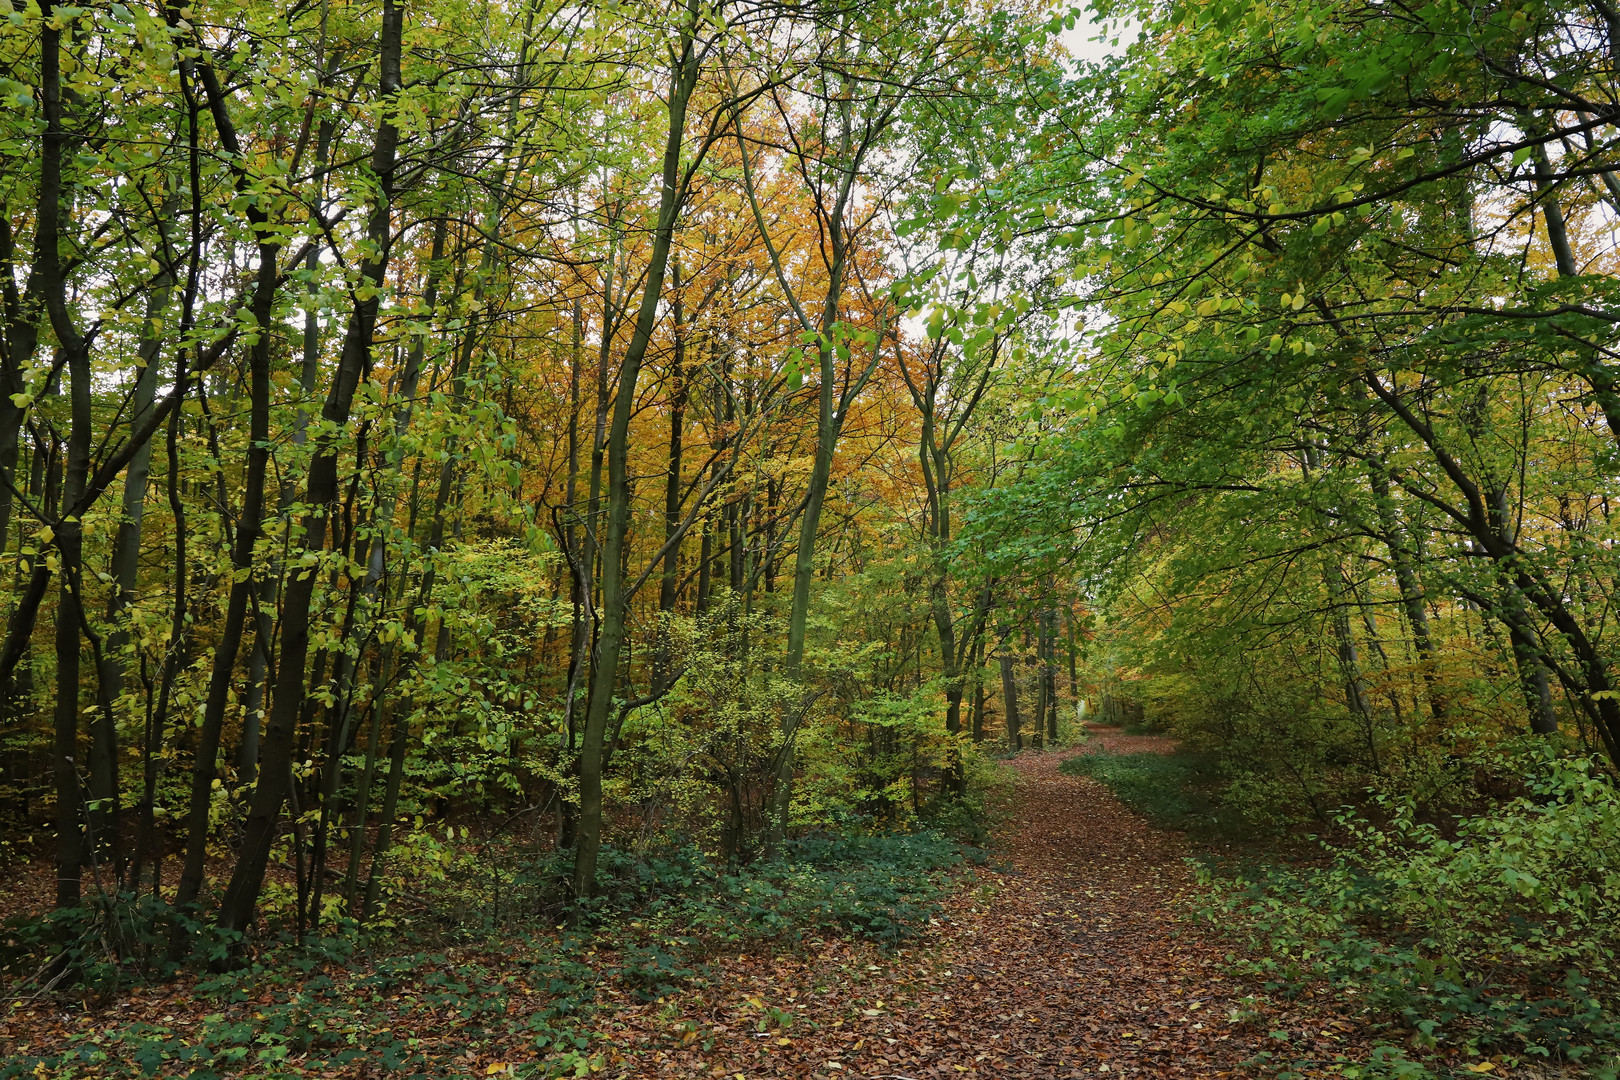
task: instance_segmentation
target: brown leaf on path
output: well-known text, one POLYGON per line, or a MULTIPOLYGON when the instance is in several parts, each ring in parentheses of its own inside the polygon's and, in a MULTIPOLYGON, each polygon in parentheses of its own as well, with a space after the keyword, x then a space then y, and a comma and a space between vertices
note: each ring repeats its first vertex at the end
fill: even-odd
MULTIPOLYGON (((1092 728, 1094 738, 1081 750, 1021 755, 1013 761, 1021 779, 1017 809, 1003 830, 1004 866, 977 872, 948 900, 926 945, 880 958, 869 947, 838 942, 790 969, 778 969, 774 997, 798 995, 793 1041, 800 1057, 758 1059, 758 1048, 724 1037, 702 1054, 704 1065, 749 1078, 839 1075, 887 1080, 910 1078, 1227 1077, 1251 1075, 1254 1055, 1278 1047, 1268 1033, 1280 1026, 1356 1030, 1351 1018, 1329 1014, 1309 1019, 1264 1014, 1273 1007, 1223 972, 1227 945, 1209 940, 1186 921, 1182 900, 1193 886, 1186 842, 1128 811, 1100 782, 1058 773, 1059 763, 1074 752, 1168 752, 1174 744, 1161 736, 1126 736, 1113 729, 1092 728), (838 974, 872 965, 858 989, 860 1006, 836 993, 816 993, 816 985, 855 988, 838 974), (1229 1016, 1240 1004, 1255 1019, 1239 1023, 1229 1016)), ((734 960, 716 972, 716 986, 736 986, 743 964, 734 960)), ((633 1060, 618 1075, 627 1079, 641 1074, 633 1060)))

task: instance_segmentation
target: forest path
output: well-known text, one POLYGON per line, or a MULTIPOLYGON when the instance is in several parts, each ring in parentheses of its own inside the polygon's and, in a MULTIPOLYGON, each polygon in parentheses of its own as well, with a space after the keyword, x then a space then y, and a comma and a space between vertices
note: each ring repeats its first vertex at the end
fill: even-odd
POLYGON ((738 963, 712 992, 705 1030, 712 1048, 637 1055, 635 1074, 689 1076, 831 1076, 915 1080, 926 1078, 1216 1077, 1252 1074, 1244 1064, 1261 1051, 1283 1049, 1271 1031, 1289 1031, 1288 1057, 1332 1060, 1351 1028, 1307 1005, 1305 1019, 1245 1000, 1253 990, 1223 973, 1225 949, 1186 923, 1178 897, 1193 885, 1185 842, 1127 810, 1099 781, 1059 773, 1059 762, 1076 753, 1169 751, 1174 745, 1160 737, 1131 737, 1103 727, 1080 749, 1022 754, 1013 762, 1021 775, 1016 811, 1002 832, 1000 859, 946 903, 934 941, 926 947, 870 959, 838 943, 799 961, 783 957, 761 970, 738 963), (747 1009, 722 1006, 719 998, 735 1002, 738 992, 807 1021, 761 1037, 747 1009))

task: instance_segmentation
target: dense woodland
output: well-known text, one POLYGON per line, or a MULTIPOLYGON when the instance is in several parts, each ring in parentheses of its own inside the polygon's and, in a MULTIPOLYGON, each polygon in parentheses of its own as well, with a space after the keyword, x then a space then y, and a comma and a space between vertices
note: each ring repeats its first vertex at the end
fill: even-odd
MULTIPOLYGON (((1138 792, 1150 813, 1171 787, 1198 792, 1198 821, 1265 852, 1329 843, 1293 870, 1206 871, 1209 919, 1258 943, 1256 975, 1382 992, 1411 1053, 1465 1044, 1583 1067, 1611 1049, 1620 883, 1620 670, 1615 603, 1620 421, 1620 12, 1606 0, 1312 0, 1035 4, 306 0, 66 6, 0 2, 0 817, 0 860, 17 880, 5 962, 30 995, 103 993, 343 936, 374 955, 471 910, 600 933, 641 901, 637 875, 672 852, 722 879, 807 858, 804 845, 926 836, 983 842, 1009 795, 1007 757, 1083 742, 1087 719, 1172 733, 1191 772, 1153 771, 1138 792)), ((1373 1054, 1361 1075, 1430 1065, 1373 1054)), ((1131 802, 1128 761, 1097 771, 1131 802)))

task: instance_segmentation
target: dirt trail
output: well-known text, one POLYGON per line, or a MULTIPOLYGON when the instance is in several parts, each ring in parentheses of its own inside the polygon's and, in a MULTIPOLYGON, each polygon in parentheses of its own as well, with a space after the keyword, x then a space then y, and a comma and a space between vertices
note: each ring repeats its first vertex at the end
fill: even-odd
POLYGON ((1006 861, 948 903, 933 947, 863 962, 858 952, 838 945, 805 960, 780 959, 763 972, 738 964, 727 983, 705 995, 713 1003, 704 1029, 712 1048, 662 1051, 639 1045, 631 1075, 832 1076, 917 1080, 940 1077, 1219 1077, 1251 1074, 1243 1063, 1281 1045, 1270 1033, 1280 1027, 1290 1031, 1291 1056, 1331 1059, 1349 1032, 1349 1024, 1254 1013, 1245 998, 1252 991, 1222 973, 1223 949, 1184 922, 1175 898, 1192 884, 1183 842, 1126 810, 1100 782, 1059 773, 1058 764, 1072 753, 1164 751, 1169 741, 1100 729, 1082 750, 1020 756, 1015 763, 1023 778, 1015 817, 1004 837, 1006 861), (750 1025, 750 1010, 720 1005, 741 993, 789 1009, 811 1023, 761 1037, 750 1025))
MULTIPOLYGON (((1025 755, 1017 762, 1025 779, 1015 829, 1007 838, 1011 865, 992 904, 957 916, 948 950, 956 976, 975 980, 963 989, 962 1023, 979 1033, 973 1041, 998 1051, 983 1061, 948 1060, 941 1064, 983 1069, 1000 1076, 1058 1076, 1115 1074, 1163 1076, 1225 1076, 1265 1046, 1251 1030, 1234 1028, 1228 1017, 1247 991, 1221 976, 1218 951, 1197 937, 1173 909, 1175 897, 1192 883, 1182 843, 1128 811, 1096 780, 1059 774, 1057 765, 1070 754, 1025 755)), ((1133 752, 1170 749, 1165 739, 1101 733, 1086 750, 1133 752)))

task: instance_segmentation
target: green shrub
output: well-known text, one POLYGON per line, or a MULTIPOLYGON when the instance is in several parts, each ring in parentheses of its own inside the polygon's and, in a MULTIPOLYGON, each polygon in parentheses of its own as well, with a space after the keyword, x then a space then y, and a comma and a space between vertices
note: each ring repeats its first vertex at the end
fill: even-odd
POLYGON ((177 916, 167 904, 149 894, 93 892, 80 907, 13 916, 0 927, 0 975, 61 988, 78 988, 92 997, 111 997, 129 985, 172 974, 176 967, 168 961, 169 929, 177 916))
POLYGON ((1505 1047, 1526 1054, 1562 1060, 1588 1059, 1620 1041, 1610 1010, 1616 996, 1620 934, 1620 794, 1590 761, 1561 759, 1544 747, 1510 757, 1482 756, 1469 763, 1480 771, 1522 779, 1523 794, 1482 812, 1441 822, 1426 820, 1416 798, 1381 795, 1374 801, 1383 824, 1346 811, 1339 819, 1348 840, 1332 848, 1328 866, 1302 869, 1270 868, 1229 881, 1202 874, 1211 896, 1201 916, 1223 927, 1237 927, 1250 939, 1246 967, 1284 991, 1324 980, 1341 992, 1361 993, 1375 1011, 1406 1028, 1419 1046, 1505 1047))
POLYGON ((815 834, 786 843, 778 859, 758 861, 729 873, 720 873, 692 849, 646 859, 609 858, 618 892, 611 892, 597 907, 599 919, 612 910, 622 920, 630 917, 650 934, 678 931, 688 949, 841 934, 894 946, 918 934, 937 910, 937 900, 945 885, 944 871, 963 862, 964 849, 957 843, 933 833, 899 835, 815 834))

